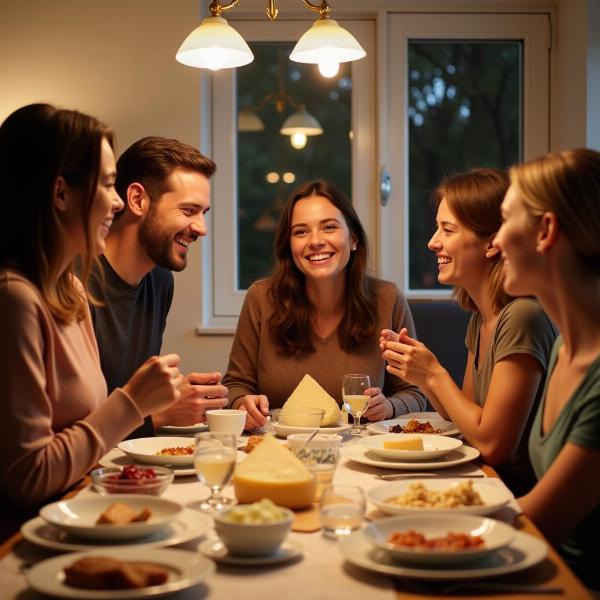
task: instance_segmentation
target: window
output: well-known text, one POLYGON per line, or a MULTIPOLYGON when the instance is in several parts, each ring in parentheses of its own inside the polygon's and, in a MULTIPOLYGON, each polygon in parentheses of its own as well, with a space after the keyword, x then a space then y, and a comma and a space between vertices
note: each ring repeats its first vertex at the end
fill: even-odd
POLYGON ((392 251, 403 258, 387 276, 402 284, 407 295, 432 297, 449 291, 438 284, 435 257, 426 246, 435 228, 435 214, 430 202, 431 192, 443 177, 478 166, 505 168, 522 159, 548 151, 548 16, 544 15, 398 15, 390 17, 390 103, 394 108, 390 115, 390 171, 395 182, 395 193, 390 203, 389 221, 398 225, 392 251))
MULTIPOLYGON (((278 210, 295 186, 307 179, 322 177, 330 179, 350 195, 370 239, 375 239, 376 211, 373 202, 376 186, 375 175, 377 168, 376 154, 375 65, 375 22, 339 21, 358 38, 367 52, 366 58, 342 66, 339 77, 325 81, 319 76, 315 65, 301 65, 288 61, 289 50, 313 21, 278 21, 276 27, 267 22, 236 20, 233 24, 251 46, 255 55, 255 62, 241 69, 216 72, 212 77, 212 149, 218 169, 213 181, 212 226, 209 251, 203 254, 203 324, 209 330, 234 328, 246 288, 254 280, 267 274, 272 263, 273 224, 278 215, 278 210), (324 133, 309 139, 303 152, 292 148, 288 139, 277 131, 282 119, 271 102, 255 112, 265 124, 265 132, 238 131, 238 113, 243 108, 258 108, 266 93, 278 85, 279 54, 283 54, 284 86, 295 102, 302 102, 322 126, 324 133), (292 185, 285 182, 286 173, 295 175, 292 185), (271 173, 272 180, 279 179, 272 185, 266 178, 271 173), (267 64, 266 72, 259 63, 267 64)), ((283 117, 293 112, 286 107, 283 117)))

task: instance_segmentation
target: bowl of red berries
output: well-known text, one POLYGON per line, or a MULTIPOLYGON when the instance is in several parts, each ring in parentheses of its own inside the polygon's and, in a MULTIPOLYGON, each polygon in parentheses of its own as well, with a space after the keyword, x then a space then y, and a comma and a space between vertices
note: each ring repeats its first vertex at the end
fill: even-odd
POLYGON ((168 468, 159 466, 147 467, 132 465, 127 465, 121 468, 117 467, 98 468, 90 473, 93 486, 100 494, 143 494, 159 496, 165 491, 174 478, 174 473, 168 468))

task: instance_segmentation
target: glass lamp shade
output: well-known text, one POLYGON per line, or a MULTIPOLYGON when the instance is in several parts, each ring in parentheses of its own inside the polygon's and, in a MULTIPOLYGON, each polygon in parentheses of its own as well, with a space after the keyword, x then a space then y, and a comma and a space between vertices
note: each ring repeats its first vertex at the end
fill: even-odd
POLYGON ((189 34, 177 52, 176 61, 188 66, 213 70, 243 66, 253 61, 254 55, 240 34, 228 24, 227 20, 221 17, 211 16, 204 19, 198 27, 189 34))
POLYGON ((250 108, 245 108, 240 111, 238 115, 238 131, 245 132, 252 132, 263 131, 265 128, 264 124, 260 117, 250 108))
POLYGON ((280 132, 283 135, 287 135, 291 136, 298 133, 301 133, 307 136, 321 135, 323 130, 316 118, 309 113, 303 108, 301 108, 287 118, 282 125, 280 132))
POLYGON ((352 34, 338 24, 335 20, 328 18, 316 20, 308 31, 304 33, 297 43, 290 55, 290 59, 295 62, 317 64, 325 62, 339 63, 357 60, 366 56, 366 52, 352 34))

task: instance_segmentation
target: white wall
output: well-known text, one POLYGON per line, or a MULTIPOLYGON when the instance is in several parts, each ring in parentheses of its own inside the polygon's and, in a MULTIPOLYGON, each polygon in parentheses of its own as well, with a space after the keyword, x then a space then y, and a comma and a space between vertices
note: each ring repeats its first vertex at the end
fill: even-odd
MULTIPOLYGON (((45 101, 95 114, 115 129, 121 150, 142 136, 153 134, 177 138, 207 150, 208 146, 201 146, 200 97, 200 78, 198 72, 175 62, 174 55, 180 43, 200 19, 200 0, 50 0, 1 0, 0 9, 0 121, 21 104, 45 101)), ((592 118, 599 105, 600 83, 591 63, 599 64, 598 0, 559 0, 557 6, 558 21, 555 28, 556 58, 553 86, 552 148, 557 149, 589 143, 600 148, 600 125, 598 117, 592 118)), ((163 350, 180 352, 184 370, 225 370, 232 336, 196 336, 195 327, 199 324, 201 244, 194 244, 187 270, 176 275, 176 293, 167 328, 163 350)), ((264 4, 264 0, 245 0, 249 2, 264 4)), ((515 7, 523 4, 514 2, 505 4, 515 7)), ((483 2, 489 11, 491 2, 483 2)), ((541 5, 538 1, 524 4, 541 5)))

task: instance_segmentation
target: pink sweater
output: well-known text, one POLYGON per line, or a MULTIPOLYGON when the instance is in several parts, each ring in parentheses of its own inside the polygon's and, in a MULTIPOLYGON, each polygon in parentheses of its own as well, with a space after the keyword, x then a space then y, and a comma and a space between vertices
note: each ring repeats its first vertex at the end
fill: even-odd
POLYGON ((37 288, 26 278, 13 269, 1 268, 0 273, 0 394, 0 495, 22 506, 36 505, 63 491, 76 482, 96 464, 99 458, 142 422, 143 418, 132 399, 121 389, 117 389, 107 398, 107 389, 100 367, 97 345, 89 312, 81 322, 65 323, 56 319, 45 304, 37 288))

